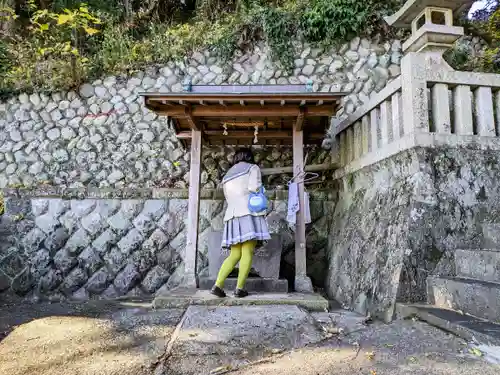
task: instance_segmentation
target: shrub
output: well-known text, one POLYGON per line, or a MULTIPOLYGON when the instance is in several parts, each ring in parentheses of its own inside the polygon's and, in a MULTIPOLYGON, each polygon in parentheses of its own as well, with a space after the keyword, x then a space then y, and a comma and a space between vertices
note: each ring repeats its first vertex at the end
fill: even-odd
POLYGON ((18 9, 17 16, 11 8, 0 13, 0 17, 10 17, 10 23, 16 16, 14 36, 1 38, 0 47, 0 86, 4 91, 57 90, 70 88, 100 75, 128 73, 152 63, 162 63, 171 59, 182 59, 193 51, 210 48, 223 60, 229 60, 237 49, 250 49, 258 41, 265 40, 270 48, 273 59, 289 72, 293 68, 295 54, 293 41, 299 37, 313 43, 332 43, 345 41, 355 34, 367 34, 378 31, 380 17, 394 8, 394 1, 316 0, 149 0, 145 1, 125 0, 88 0, 87 4, 79 0, 48 0, 43 2, 47 8, 38 8, 36 0, 26 0, 26 7, 18 9), (16 61, 15 65, 9 64, 7 60, 16 61))

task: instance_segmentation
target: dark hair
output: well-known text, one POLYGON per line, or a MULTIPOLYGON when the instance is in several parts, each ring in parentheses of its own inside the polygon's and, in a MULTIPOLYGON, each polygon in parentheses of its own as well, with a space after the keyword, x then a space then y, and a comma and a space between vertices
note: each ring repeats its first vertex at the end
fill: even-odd
POLYGON ((252 152, 251 149, 247 148, 243 148, 238 150, 235 154, 233 158, 233 165, 236 165, 237 163, 244 162, 255 164, 254 157, 252 152))

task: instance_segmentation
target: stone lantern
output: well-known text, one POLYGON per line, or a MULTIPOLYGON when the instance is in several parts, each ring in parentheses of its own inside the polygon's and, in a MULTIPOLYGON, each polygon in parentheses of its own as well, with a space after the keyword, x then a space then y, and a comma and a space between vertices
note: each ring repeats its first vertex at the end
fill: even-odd
POLYGON ((470 7, 474 1, 468 0, 407 0, 398 12, 391 16, 385 18, 386 22, 390 25, 395 27, 411 29, 411 36, 403 45, 403 52, 406 54, 412 52, 424 53, 433 63, 447 65, 442 58, 443 53, 450 48, 457 39, 464 35, 463 27, 453 26, 453 17, 454 13, 460 12, 470 7))

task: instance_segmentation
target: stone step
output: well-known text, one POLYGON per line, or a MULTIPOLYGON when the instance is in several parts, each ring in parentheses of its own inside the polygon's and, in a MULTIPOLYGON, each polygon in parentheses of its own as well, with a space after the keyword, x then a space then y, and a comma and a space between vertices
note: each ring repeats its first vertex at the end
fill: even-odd
MULTIPOLYGON (((259 292, 282 293, 288 293, 288 281, 284 279, 277 279, 255 278, 248 278, 245 285, 245 289, 250 292, 259 292)), ((207 278, 201 278, 199 284, 199 288, 205 290, 210 290, 215 283, 215 279, 207 278)), ((228 278, 225 283, 225 287, 224 288, 226 292, 231 292, 235 290, 237 282, 237 278, 228 278)))
POLYGON ((500 251, 490 250, 455 250, 455 259, 456 273, 458 277, 475 279, 485 281, 500 282, 500 251))
POLYGON ((243 306, 266 305, 291 305, 298 306, 310 311, 328 311, 329 305, 329 301, 319 294, 295 293, 250 293, 250 295, 244 298, 233 298, 230 294, 225 298, 219 298, 213 295, 207 290, 194 289, 196 290, 175 290, 158 294, 153 301, 153 307, 158 309, 161 308, 186 308, 193 305, 214 306, 243 306))
POLYGON ((441 308, 456 310, 497 323, 500 322, 500 283, 479 280, 467 278, 453 277, 442 277, 430 276, 427 281, 428 304, 441 308))
POLYGON ((500 325, 469 315, 465 315, 453 310, 439 308, 434 306, 424 305, 417 305, 396 303, 396 314, 397 318, 404 319, 416 317, 421 320, 439 328, 452 333, 464 339, 469 342, 477 342, 481 344, 500 346, 500 325))

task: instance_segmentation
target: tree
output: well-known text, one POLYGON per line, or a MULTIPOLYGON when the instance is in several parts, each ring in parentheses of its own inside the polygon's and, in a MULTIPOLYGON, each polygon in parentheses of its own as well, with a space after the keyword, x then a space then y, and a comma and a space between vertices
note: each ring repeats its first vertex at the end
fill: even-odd
POLYGON ((15 18, 13 13, 10 11, 15 9, 16 5, 16 0, 0 0, 0 35, 10 36, 12 33, 15 18))

